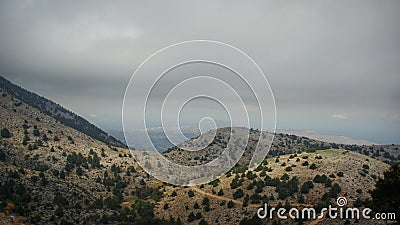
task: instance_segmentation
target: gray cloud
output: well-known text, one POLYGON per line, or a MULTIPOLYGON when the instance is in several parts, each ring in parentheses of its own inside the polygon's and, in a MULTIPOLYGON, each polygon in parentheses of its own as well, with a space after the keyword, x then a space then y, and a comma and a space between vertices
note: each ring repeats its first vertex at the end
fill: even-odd
POLYGON ((0 1, 0 74, 25 87, 60 103, 104 127, 119 126, 123 93, 131 74, 144 59, 159 49, 177 42, 193 39, 210 39, 222 41, 237 46, 253 57, 267 75, 275 94, 278 108, 278 126, 284 128, 311 129, 336 134, 342 134, 357 138, 366 138, 378 142, 400 142, 399 116, 400 106, 399 102, 400 40, 400 3, 396 1, 336 1, 332 2, 286 1, 260 1, 251 3, 226 1, 179 2, 175 1, 147 2, 72 1, 0 1), (346 114, 347 120, 334 120, 333 114, 346 114))

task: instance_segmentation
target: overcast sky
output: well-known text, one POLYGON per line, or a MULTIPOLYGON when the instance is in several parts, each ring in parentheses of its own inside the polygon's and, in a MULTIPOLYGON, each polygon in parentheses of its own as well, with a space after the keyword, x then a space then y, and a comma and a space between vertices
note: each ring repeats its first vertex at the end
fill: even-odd
POLYGON ((400 90, 400 1, 254 1, 250 4, 244 1, 159 1, 155 3, 151 1, 122 2, 108 1, 4 1, 0 1, 0 74, 18 84, 65 106, 105 129, 120 127, 122 98, 127 84, 134 71, 142 61, 159 49, 178 42, 195 39, 211 39, 231 44, 246 52, 256 61, 267 76, 274 93, 278 112, 277 127, 318 131, 323 133, 344 135, 357 139, 365 139, 380 143, 400 143, 400 90))

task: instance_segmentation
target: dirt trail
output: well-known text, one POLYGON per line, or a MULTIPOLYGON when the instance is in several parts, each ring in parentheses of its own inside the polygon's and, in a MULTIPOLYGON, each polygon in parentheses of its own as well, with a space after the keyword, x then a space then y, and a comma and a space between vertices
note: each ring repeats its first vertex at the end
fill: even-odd
POLYGON ((323 221, 325 219, 328 212, 327 211, 325 212, 324 213, 322 218, 318 218, 310 223, 310 225, 314 225, 318 224, 318 223, 323 221))

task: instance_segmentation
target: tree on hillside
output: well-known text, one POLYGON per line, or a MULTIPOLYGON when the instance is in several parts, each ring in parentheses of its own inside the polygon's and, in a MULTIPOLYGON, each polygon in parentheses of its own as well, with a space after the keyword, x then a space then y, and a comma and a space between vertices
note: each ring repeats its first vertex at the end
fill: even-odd
POLYGON ((396 218, 397 222, 400 222, 400 194, 399 190, 400 184, 400 168, 399 164, 395 164, 397 165, 392 165, 390 169, 384 173, 384 179, 380 179, 376 184, 376 188, 371 192, 372 200, 372 204, 371 206, 374 212, 392 212, 396 213, 396 218))
POLYGON ((1 132, 1 137, 4 138, 10 138, 11 136, 11 134, 7 128, 2 128, 0 134, 1 132))

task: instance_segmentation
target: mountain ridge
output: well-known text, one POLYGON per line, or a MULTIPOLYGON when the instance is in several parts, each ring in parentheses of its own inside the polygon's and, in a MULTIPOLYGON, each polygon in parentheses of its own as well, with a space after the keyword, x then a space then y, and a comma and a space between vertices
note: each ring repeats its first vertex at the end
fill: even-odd
POLYGON ((126 147, 126 145, 117 139, 111 136, 84 118, 56 103, 50 100, 35 93, 25 89, 13 83, 0 75, 0 88, 4 90, 13 97, 18 99, 33 107, 38 109, 42 112, 52 117, 68 126, 78 130, 88 135, 93 138, 108 144, 119 147, 126 147))

